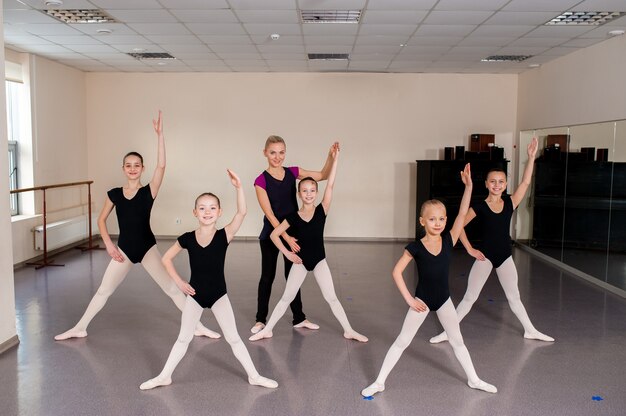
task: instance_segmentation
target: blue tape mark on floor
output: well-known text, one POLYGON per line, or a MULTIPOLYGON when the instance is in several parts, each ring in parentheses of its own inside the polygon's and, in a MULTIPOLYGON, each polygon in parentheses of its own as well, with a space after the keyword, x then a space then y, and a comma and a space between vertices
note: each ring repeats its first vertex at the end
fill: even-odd
POLYGON ((367 400, 370 401, 374 399, 374 397, 372 396, 366 396, 368 397, 363 397, 363 400, 367 400))
POLYGON ((600 396, 592 396, 592 400, 595 401, 600 401, 605 400, 600 396))

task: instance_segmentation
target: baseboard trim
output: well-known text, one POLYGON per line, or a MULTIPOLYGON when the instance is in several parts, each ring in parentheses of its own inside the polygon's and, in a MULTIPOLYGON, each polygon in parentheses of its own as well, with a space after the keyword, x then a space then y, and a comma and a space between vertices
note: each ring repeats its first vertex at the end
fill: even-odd
POLYGON ((516 247, 551 265, 576 277, 584 280, 600 287, 608 291, 621 297, 626 298, 626 291, 623 290, 598 279, 595 277, 566 264, 534 249, 526 245, 517 243, 516 247))
POLYGON ((1 354, 17 346, 20 342, 17 334, 11 338, 1 344, 0 345, 0 354, 1 354))

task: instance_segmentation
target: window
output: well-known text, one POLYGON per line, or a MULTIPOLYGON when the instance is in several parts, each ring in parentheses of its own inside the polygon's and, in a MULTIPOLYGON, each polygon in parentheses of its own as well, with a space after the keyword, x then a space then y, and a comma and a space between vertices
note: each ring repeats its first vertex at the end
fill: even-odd
MULTIPOLYGON (((8 146, 9 170, 9 190, 18 189, 18 149, 21 132, 20 125, 20 114, 21 102, 23 95, 23 84, 11 81, 6 81, 7 114, 8 146)), ((19 214, 19 199, 17 194, 10 194, 10 199, 11 215, 15 215, 19 214)))

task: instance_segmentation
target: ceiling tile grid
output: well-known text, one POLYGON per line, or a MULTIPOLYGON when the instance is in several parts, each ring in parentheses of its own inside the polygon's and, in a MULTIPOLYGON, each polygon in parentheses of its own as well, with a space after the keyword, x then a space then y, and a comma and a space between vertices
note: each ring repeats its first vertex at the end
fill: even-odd
POLYGON ((626 15, 602 25, 544 25, 549 21, 567 11, 626 12, 626 0, 281 0, 64 0, 59 9, 101 9, 118 23, 68 24, 46 14, 44 0, 3 0, 5 45, 17 51, 34 53, 85 71, 164 72, 307 72, 397 72, 518 73, 530 69, 529 64, 542 64, 610 38, 609 30, 626 30, 626 15), (359 23, 303 23, 299 14, 303 10, 315 12, 360 11, 359 23), (177 59, 141 60, 126 55, 132 52, 168 52, 177 59), (532 55, 524 62, 480 62, 489 55, 532 55), (349 54, 348 60, 308 60, 309 54, 349 54))

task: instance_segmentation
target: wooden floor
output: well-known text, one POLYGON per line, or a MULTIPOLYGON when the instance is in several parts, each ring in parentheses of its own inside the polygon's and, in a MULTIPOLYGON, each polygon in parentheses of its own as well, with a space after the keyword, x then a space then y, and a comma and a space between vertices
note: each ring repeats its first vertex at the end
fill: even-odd
MULTIPOLYGON (((17 323, 20 346, 0 355, 0 414, 5 415, 354 415, 622 415, 626 414, 626 300, 560 271, 516 249, 514 256, 519 272, 521 297, 536 328, 556 338, 554 345, 523 339, 521 326, 510 310, 497 279, 492 275, 473 309, 460 326, 479 376, 499 388, 495 395, 469 389, 461 368, 448 344, 430 345, 427 340, 441 330, 435 315, 430 315, 386 382, 386 391, 367 401, 358 392, 375 379, 385 354, 399 332, 407 307, 390 278, 391 268, 404 249, 401 243, 327 243, 328 259, 338 295, 354 328, 371 338, 368 344, 347 341, 313 279, 308 277, 302 289, 305 312, 311 320, 321 325, 320 331, 293 330, 289 311, 276 328, 272 339, 253 344, 247 341, 256 310, 256 291, 260 270, 260 252, 256 241, 234 241, 227 256, 227 283, 240 333, 260 373, 279 381, 280 387, 274 391, 248 385, 245 374, 224 340, 195 339, 173 376, 173 385, 145 392, 139 390, 139 384, 159 373, 178 334, 180 313, 141 267, 136 265, 88 329, 88 338, 55 343, 52 336, 74 326, 97 288, 109 259, 105 251, 82 253, 73 250, 57 257, 66 267, 41 269, 23 268, 15 272, 17 323)), ((471 259, 461 250, 455 250, 450 279, 452 298, 456 305, 464 293, 471 259)), ((281 276, 275 282, 271 305, 275 304, 285 285, 281 276)), ((210 310, 204 312, 203 323, 218 330, 210 310)), ((176 262, 183 274, 188 273, 185 255, 176 262)), ((412 266, 406 277, 411 287, 415 286, 415 272, 412 266)), ((159 248, 163 252, 173 241, 159 241, 159 248)))

